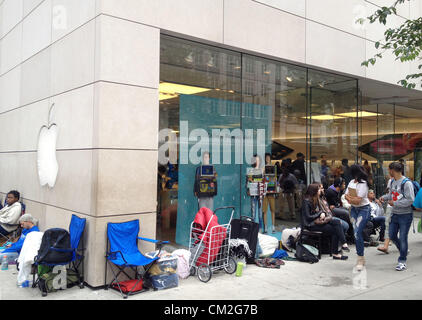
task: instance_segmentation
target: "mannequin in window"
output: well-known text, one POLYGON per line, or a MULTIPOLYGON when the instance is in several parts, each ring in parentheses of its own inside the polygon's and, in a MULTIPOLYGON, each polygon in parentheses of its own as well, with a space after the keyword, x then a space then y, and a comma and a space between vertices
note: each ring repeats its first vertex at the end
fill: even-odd
POLYGON ((268 228, 267 220, 267 216, 268 206, 270 207, 272 222, 272 233, 275 233, 275 205, 276 199, 278 195, 278 186, 277 171, 276 166, 271 164, 271 154, 267 153, 265 156, 265 182, 267 186, 267 192, 264 197, 263 204, 263 214, 264 232, 265 234, 268 228))
POLYGON ((215 170, 214 166, 210 165, 210 152, 204 152, 202 158, 202 165, 196 168, 194 187, 194 194, 198 201, 198 210, 204 207, 208 208, 214 212, 214 208, 213 199, 217 194, 217 179, 216 181, 217 174, 215 170))
POLYGON ((261 233, 265 231, 264 229, 265 227, 263 223, 262 216, 262 202, 265 195, 264 189, 263 172, 263 168, 261 164, 261 159, 258 155, 254 155, 251 162, 251 167, 247 169, 247 177, 246 181, 247 185, 247 193, 250 197, 251 201, 251 209, 252 217, 255 222, 259 223, 261 233))

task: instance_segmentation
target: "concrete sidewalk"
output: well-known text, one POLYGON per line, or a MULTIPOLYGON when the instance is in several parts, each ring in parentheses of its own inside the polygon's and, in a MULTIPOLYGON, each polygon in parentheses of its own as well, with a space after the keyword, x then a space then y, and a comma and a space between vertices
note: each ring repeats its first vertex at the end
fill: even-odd
MULTIPOLYGON (((130 297, 130 300, 226 300, 238 300, 285 299, 289 300, 304 299, 337 299, 341 300, 354 299, 422 299, 422 234, 414 234, 411 227, 409 235, 409 243, 408 270, 400 272, 395 271, 398 256, 398 252, 394 245, 390 247, 390 254, 386 255, 377 251, 375 247, 364 248, 367 262, 366 270, 359 274, 352 271, 356 260, 355 250, 353 245, 347 261, 335 261, 327 255, 323 256, 320 262, 316 264, 310 264, 294 261, 286 261, 284 266, 279 269, 270 269, 260 268, 254 265, 248 265, 244 271, 242 277, 227 274, 223 271, 213 275, 211 280, 207 283, 200 282, 197 277, 190 277, 179 281, 179 287, 161 291, 151 291, 130 297), (361 285, 366 280, 367 285, 364 289, 361 285)), ((0 271, 0 299, 24 300, 31 299, 66 300, 122 300, 120 294, 113 290, 93 290, 86 288, 81 290, 77 287, 54 293, 50 293, 46 298, 42 298, 38 288, 17 288, 16 283, 16 266, 10 266, 8 271, 0 271)))

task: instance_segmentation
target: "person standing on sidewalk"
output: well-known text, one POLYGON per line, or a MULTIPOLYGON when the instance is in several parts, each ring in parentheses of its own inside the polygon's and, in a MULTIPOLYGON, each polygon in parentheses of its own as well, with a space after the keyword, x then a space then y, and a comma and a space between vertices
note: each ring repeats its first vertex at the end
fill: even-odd
POLYGON ((368 193, 369 189, 367 181, 368 178, 363 166, 355 164, 350 167, 350 174, 352 179, 349 183, 345 193, 346 200, 352 205, 351 214, 353 221, 355 236, 357 255, 356 271, 362 271, 365 265, 364 250, 364 237, 363 232, 370 217, 370 203, 368 197, 368 193))
MULTIPOLYGON (((376 249, 378 250, 385 253, 385 254, 389 254, 388 253, 390 242, 389 230, 389 226, 391 219, 392 211, 393 207, 388 204, 387 204, 385 212, 385 231, 384 244, 376 249)), ((388 168, 389 172, 390 180, 388 181, 387 188, 387 194, 390 192, 391 188, 391 184, 393 179, 392 170, 388 168)), ((384 200, 380 199, 378 200, 382 201, 384 200)))
POLYGON ((388 194, 381 197, 381 201, 388 201, 388 204, 393 207, 391 219, 389 227, 389 235, 390 239, 396 246, 399 250, 400 254, 396 268, 397 271, 402 271, 407 269, 406 260, 407 262, 408 246, 408 233, 413 220, 413 212, 412 205, 415 199, 413 184, 411 180, 403 176, 403 165, 398 162, 394 162, 389 165, 389 167, 392 171, 393 178, 390 191, 388 194), (400 233, 400 237, 398 237, 398 233, 400 233))

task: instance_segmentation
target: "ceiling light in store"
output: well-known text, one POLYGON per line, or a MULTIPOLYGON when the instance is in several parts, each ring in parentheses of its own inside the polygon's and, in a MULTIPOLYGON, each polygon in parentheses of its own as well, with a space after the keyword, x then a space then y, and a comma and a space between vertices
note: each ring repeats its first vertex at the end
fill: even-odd
POLYGON ((271 71, 266 70, 265 72, 264 70, 264 74, 268 74, 267 75, 271 74, 271 71))
MULTIPOLYGON (((361 111, 363 112, 359 112, 359 117, 374 117, 378 115, 378 114, 373 112, 361 111)), ((337 114, 338 116, 347 117, 351 117, 356 118, 357 114, 356 112, 349 112, 347 113, 341 113, 337 114)))
POLYGON ((293 78, 289 76, 287 76, 286 79, 287 81, 292 82, 293 80, 293 78))
POLYGON ((241 69, 241 66, 236 66, 233 68, 237 70, 241 69))
POLYGON ((185 61, 189 63, 193 63, 193 54, 192 52, 187 56, 185 57, 185 61))
POLYGON ((345 118, 340 116, 334 115, 315 115, 317 116, 307 117, 301 117, 304 119, 321 120, 319 121, 330 120, 343 119, 345 118))
POLYGON ((319 83, 318 86, 322 88, 326 87, 325 86, 325 82, 323 81, 319 83))
POLYGON ((207 66, 211 68, 214 67, 215 67, 214 59, 215 58, 211 57, 207 64, 207 66))
POLYGON ((205 92, 210 91, 210 89, 185 85, 171 83, 163 82, 161 84, 160 82, 159 93, 159 97, 160 101, 162 100, 171 99, 176 97, 180 94, 184 94, 189 95, 205 92))

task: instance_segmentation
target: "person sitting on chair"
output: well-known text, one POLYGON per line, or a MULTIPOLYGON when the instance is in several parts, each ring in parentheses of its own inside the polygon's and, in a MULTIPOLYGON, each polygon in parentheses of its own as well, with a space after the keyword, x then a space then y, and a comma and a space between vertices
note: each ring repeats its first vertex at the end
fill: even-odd
MULTIPOLYGON (((333 220, 337 220, 341 223, 343 230, 344 234, 346 235, 349 229, 349 224, 344 220, 339 217, 336 216, 333 211, 329 205, 325 196, 325 192, 323 184, 320 184, 319 197, 319 207, 320 207, 322 211, 326 213, 326 216, 330 216, 333 220)), ((347 251, 345 252, 350 252, 350 250, 348 247, 347 243, 343 245, 342 250, 347 251)))
POLYGON ((14 252, 20 253, 21 250, 25 239, 27 235, 31 232, 35 231, 38 232, 40 231, 38 227, 36 225, 36 221, 34 217, 30 214, 25 214, 19 218, 19 223, 22 228, 22 232, 20 238, 15 242, 7 246, 5 250, 1 253, 14 252))
POLYGON ((334 260, 345 260, 349 257, 342 255, 339 251, 339 244, 342 246, 347 243, 344 234, 342 226, 339 220, 333 219, 329 213, 325 213, 319 205, 320 191, 320 184, 310 184, 305 195, 301 211, 302 215, 302 227, 310 231, 315 231, 322 232, 325 236, 329 236, 331 239, 331 248, 334 260))
POLYGON ((20 192, 13 190, 7 194, 7 205, 0 210, 0 235, 6 236, 16 230, 18 221, 21 214, 22 209, 21 205, 19 201, 20 197, 20 192))
POLYGON ((376 228, 380 227, 379 240, 379 241, 384 242, 385 228, 386 227, 385 222, 386 218, 384 215, 384 210, 381 203, 378 199, 376 199, 375 193, 373 190, 369 190, 368 194, 368 198, 370 202, 371 210, 371 216, 369 220, 373 223, 374 228, 376 228))

